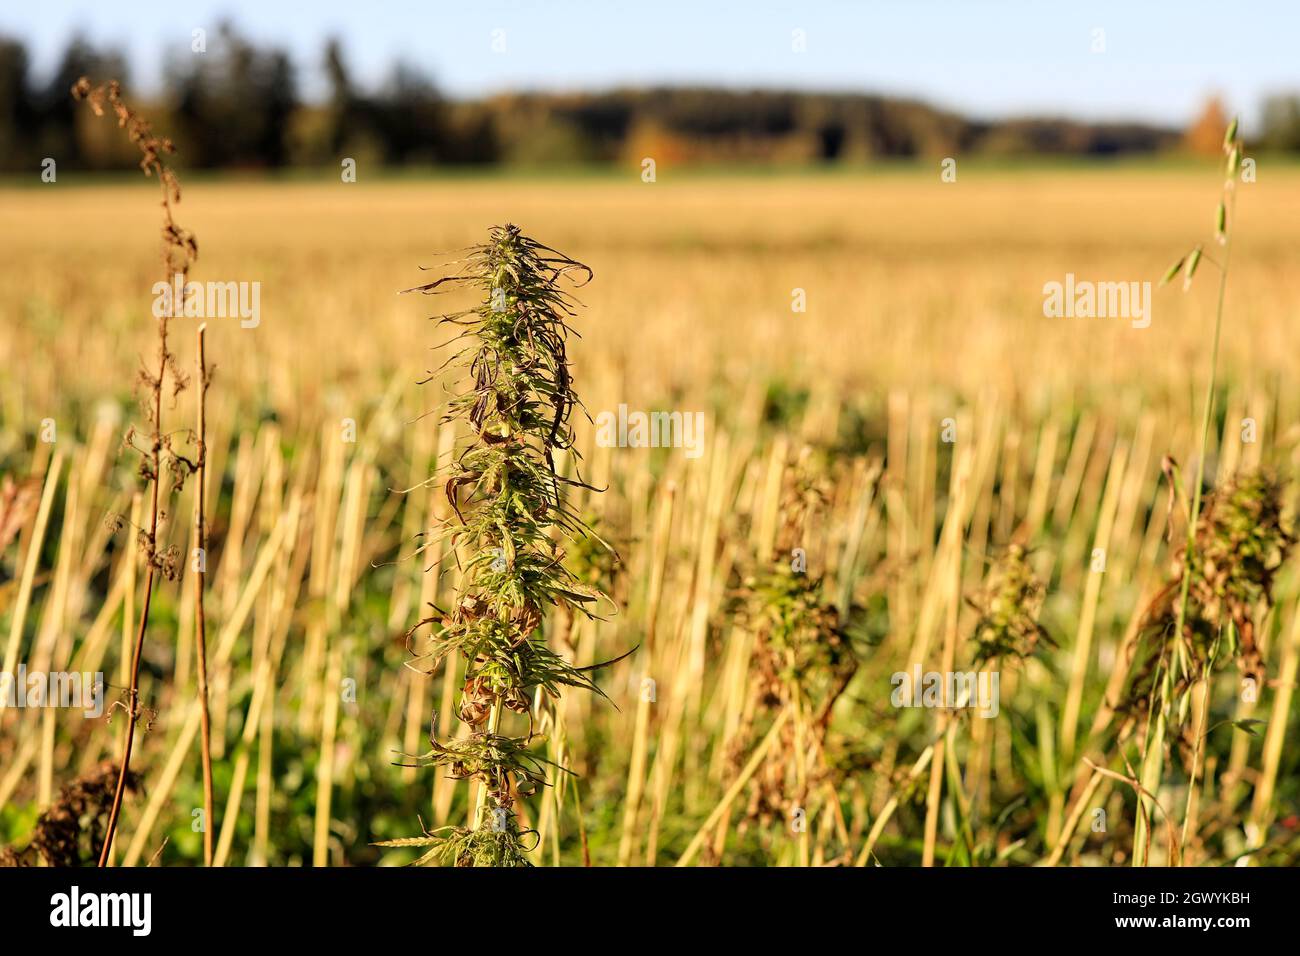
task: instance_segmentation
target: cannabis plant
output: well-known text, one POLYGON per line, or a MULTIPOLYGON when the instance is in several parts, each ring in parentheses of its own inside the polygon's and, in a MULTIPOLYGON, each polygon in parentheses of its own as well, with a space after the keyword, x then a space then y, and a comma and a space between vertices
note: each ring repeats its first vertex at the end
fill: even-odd
POLYGON ((1182 710, 1191 686, 1219 664, 1234 658, 1241 676, 1259 684, 1263 679, 1263 666, 1256 638, 1257 621, 1273 604, 1273 581, 1296 541, 1282 518, 1284 486, 1271 474, 1257 472, 1241 475, 1208 495, 1197 521, 1193 545, 1182 548, 1175 557, 1171 581, 1154 598, 1144 614, 1140 657, 1120 705, 1124 712, 1143 713, 1150 707, 1159 688, 1158 676, 1172 674, 1166 690, 1182 710), (1186 594, 1185 608, 1178 602, 1186 594))
POLYGON ((809 811, 810 782, 801 778, 800 768, 810 764, 818 780, 829 779, 836 754, 828 753, 828 731, 834 707, 860 666, 851 613, 845 614, 826 598, 823 576, 808 573, 806 548, 818 519, 827 506, 827 482, 808 448, 785 471, 780 502, 780 523, 771 560, 759 564, 733 596, 736 618, 755 634, 752 692, 742 727, 728 754, 736 771, 765 731, 758 725, 771 723, 782 714, 792 714, 795 720, 784 723, 753 777, 741 830, 755 824, 765 828, 777 817, 789 817, 797 810, 809 811))
POLYGON ((460 285, 478 292, 474 307, 440 317, 440 323, 460 329, 448 345, 458 346, 445 366, 462 373, 460 390, 449 400, 444 420, 459 425, 464 437, 445 477, 444 492, 454 517, 432 540, 449 539, 461 569, 460 588, 450 609, 438 609, 411 629, 432 628, 417 657, 431 669, 458 656, 466 667, 456 714, 471 732, 453 741, 440 744, 434 727, 430 749, 416 764, 445 767, 452 778, 477 780, 482 786, 470 827, 450 827, 381 845, 431 847, 417 863, 439 861, 464 866, 523 866, 536 834, 519 827, 515 798, 530 796, 546 783, 547 760, 529 749, 540 737, 533 732, 532 705, 538 692, 555 699, 566 686, 602 693, 588 674, 550 649, 541 625, 549 611, 592 617, 601 594, 567 570, 560 541, 581 541, 595 534, 565 503, 565 486, 586 486, 577 471, 570 416, 582 407, 574 391, 566 349, 575 302, 559 285, 571 277, 581 286, 593 277, 589 268, 507 226, 492 228, 488 242, 471 250, 456 274, 409 290, 431 295, 460 285), (566 449, 576 477, 559 474, 554 457, 566 449), (518 735, 505 729, 509 714, 522 726, 518 735))
POLYGON ((24 849, 0 848, 0 867, 46 866, 51 867, 76 867, 97 859, 103 844, 107 817, 116 798, 118 779, 124 779, 126 790, 133 793, 139 789, 140 779, 136 772, 130 771, 123 777, 118 766, 108 760, 61 788, 59 796, 37 818, 30 841, 24 849))
POLYGON ((972 637, 975 644, 974 661, 977 667, 989 661, 996 662, 1005 658, 1024 660, 1040 649, 1040 641, 1055 646, 1055 642, 1037 620, 1043 603, 1045 588, 1028 563, 1028 552, 1022 544, 1012 543, 993 565, 978 595, 966 598, 967 603, 979 613, 972 637))

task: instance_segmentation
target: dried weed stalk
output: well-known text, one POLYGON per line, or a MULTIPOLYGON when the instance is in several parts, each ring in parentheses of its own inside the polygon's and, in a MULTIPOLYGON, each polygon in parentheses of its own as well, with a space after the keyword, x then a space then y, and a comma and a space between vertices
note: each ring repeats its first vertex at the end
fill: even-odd
MULTIPOLYGON (((135 731, 140 716, 139 675, 143 643, 148 624, 154 583, 157 574, 174 581, 180 574, 180 555, 177 548, 159 549, 158 530, 167 515, 160 500, 163 470, 170 474, 172 491, 179 492, 188 476, 197 470, 197 464, 174 449, 172 435, 162 430, 163 398, 167 376, 171 379, 171 395, 174 399, 189 383, 167 343, 171 315, 183 314, 183 303, 172 303, 157 320, 157 348, 154 368, 142 367, 138 374, 145 393, 142 403, 148 426, 142 443, 134 427, 128 430, 123 446, 140 455, 139 475, 152 489, 148 525, 136 531, 147 569, 143 601, 132 659, 122 763, 98 865, 108 865, 129 771, 135 731)), ((84 76, 71 88, 74 99, 85 100, 98 117, 110 110, 141 154, 140 167, 146 176, 158 179, 162 195, 162 251, 163 279, 170 287, 176 275, 183 294, 190 267, 198 255, 196 238, 174 221, 173 207, 181 198, 179 182, 165 159, 175 151, 170 140, 156 136, 149 122, 125 104, 117 80, 95 88, 84 76)), ((119 515, 112 518, 113 527, 122 528, 127 521, 119 515)))

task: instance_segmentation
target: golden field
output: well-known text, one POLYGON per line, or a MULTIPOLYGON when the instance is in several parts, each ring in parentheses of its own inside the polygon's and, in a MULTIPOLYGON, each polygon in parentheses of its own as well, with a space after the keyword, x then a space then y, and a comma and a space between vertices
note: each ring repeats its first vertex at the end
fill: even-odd
MULTIPOLYGON (((521 805, 539 864, 1128 864, 1133 854, 1135 735, 1106 741, 1107 704, 1143 610, 1166 581, 1185 523, 1166 509, 1165 455, 1192 471, 1209 362, 1218 274, 1205 264, 1191 290, 1153 289, 1153 322, 1043 316, 1043 284, 1064 279, 1153 282, 1194 243, 1210 238, 1220 183, 1215 167, 962 168, 955 184, 910 167, 868 174, 585 178, 188 182, 176 217, 200 242, 193 280, 261 282, 260 325, 209 318, 209 602, 218 860, 228 864, 396 865, 412 855, 371 845, 467 816, 470 789, 433 771, 394 768, 395 752, 423 752, 434 710, 440 734, 455 734, 456 673, 415 674, 401 635, 455 587, 454 560, 438 551, 398 562, 448 513, 440 482, 421 484, 448 460, 457 435, 439 425, 440 387, 415 384, 441 363, 437 300, 398 293, 505 221, 593 268, 569 351, 587 410, 705 411, 704 455, 692 461, 679 449, 598 448, 590 422, 577 423, 585 476, 608 491, 576 501, 622 554, 616 569, 596 562, 618 609, 600 623, 546 624, 556 648, 585 666, 640 648, 597 678, 609 702, 576 691, 545 712, 540 750, 576 772, 521 805), (830 604, 862 609, 858 667, 820 732, 799 693, 775 706, 755 692, 757 624, 736 605, 780 538, 787 472, 809 471, 826 497, 798 541, 830 604), (890 705, 893 672, 971 668, 971 636, 987 575, 1016 541, 1045 585, 1040 621, 1052 640, 1023 662, 1002 664, 1000 716, 990 720, 890 705)), ((136 368, 152 351, 151 285, 159 278, 157 192, 151 183, 78 184, 69 172, 57 184, 0 190, 0 476, 39 476, 42 502, 0 559, 0 651, 34 669, 101 670, 120 695, 142 581, 130 531, 108 532, 105 515, 141 516, 141 483, 119 437, 138 418, 136 368)), ((1266 678, 1255 701, 1242 700, 1231 664, 1192 693, 1193 762, 1171 759, 1157 800, 1177 826, 1153 825, 1153 861, 1293 863, 1300 857, 1294 683, 1300 646, 1297 576, 1288 562, 1257 622, 1266 678)), ((1290 480, 1300 444, 1294 224, 1300 220, 1300 170, 1262 164, 1258 182, 1239 185, 1208 482, 1264 466, 1290 480)), ((123 865, 201 861, 192 592, 189 576, 159 584, 141 672, 146 718, 132 763, 143 784, 127 801, 115 856, 123 865)), ((0 711, 0 843, 22 848, 42 809, 121 747, 121 723, 50 708, 0 711)), ((193 484, 170 502, 162 538, 189 551, 193 484)), ((164 428, 182 432, 194 423, 193 388, 164 405, 164 428)), ((174 320, 172 350, 192 368, 196 319, 174 320)))

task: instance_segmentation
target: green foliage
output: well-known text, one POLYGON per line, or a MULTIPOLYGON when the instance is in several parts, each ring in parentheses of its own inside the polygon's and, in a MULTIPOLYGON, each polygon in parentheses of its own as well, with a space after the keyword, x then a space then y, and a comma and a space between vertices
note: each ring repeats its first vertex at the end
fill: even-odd
POLYGON ((974 659, 977 666, 987 661, 1008 658, 1024 659, 1037 651, 1040 641, 1055 644, 1038 621, 1045 589, 1028 564, 1026 548, 1013 543, 992 567, 980 595, 966 600, 980 613, 971 638, 976 644, 974 659))
POLYGON ((770 571, 751 580, 750 585, 751 602, 747 620, 761 633, 780 665, 782 679, 799 682, 814 674, 839 671, 854 661, 852 646, 840 625, 840 616, 835 607, 825 602, 820 579, 792 570, 787 562, 781 561, 770 571))
POLYGON ((1196 549, 1181 556, 1177 573, 1191 572, 1190 624, 1200 645, 1208 645, 1229 618, 1242 630, 1248 626, 1255 609, 1270 604, 1274 576, 1285 560, 1295 540, 1282 521, 1282 488, 1275 478, 1262 472, 1240 477, 1209 498, 1199 518, 1196 549))
POLYGON ((464 867, 532 867, 521 846, 521 834, 511 820, 500 829, 482 826, 473 829, 455 826, 440 828, 421 837, 390 840, 378 845, 394 847, 431 847, 412 865, 428 865, 434 863, 464 867))

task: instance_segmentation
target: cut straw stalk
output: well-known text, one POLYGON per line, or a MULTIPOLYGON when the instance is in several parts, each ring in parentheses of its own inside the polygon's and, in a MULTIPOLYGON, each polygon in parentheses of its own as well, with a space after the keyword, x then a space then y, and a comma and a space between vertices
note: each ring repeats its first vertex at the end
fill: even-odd
MULTIPOLYGON (((969 500, 971 476, 974 464, 972 451, 967 447, 961 453, 952 471, 949 492, 952 505, 944 524, 942 541, 931 567, 931 584, 920 617, 923 637, 913 651, 914 666, 919 666, 926 655, 933 629, 938 629, 938 615, 946 608, 943 644, 941 650, 941 671, 950 673, 954 666, 956 645, 957 615, 961 598, 962 544, 969 500)), ((938 718, 938 730, 927 796, 921 866, 928 867, 934 864, 944 765, 944 745, 950 715, 943 711, 938 718)))
POLYGON ((1294 610, 1291 624, 1283 647, 1272 710, 1263 742, 1261 767, 1255 788, 1246 830, 1248 845, 1252 848, 1262 846, 1265 833, 1275 814, 1274 797, 1282 753, 1300 660, 1300 601, 1294 610))
POLYGON ((688 866, 702 847, 713 829, 719 822, 756 772, 791 714, 791 708, 786 708, 779 713, 765 737, 755 749, 746 764, 692 839, 677 861, 676 866, 681 867, 688 866))
MULTIPOLYGON (((101 868, 109 865, 125 787, 129 771, 136 727, 139 719, 139 674, 144 637, 147 630, 156 570, 156 565, 151 553, 146 573, 142 604, 137 632, 132 650, 127 704, 128 712, 120 768, 98 863, 101 868)), ((152 440, 152 469, 149 537, 151 549, 156 547, 158 525, 161 448, 162 381, 166 373, 166 318, 160 320, 160 356, 158 377, 153 388, 154 406, 154 434, 152 440)))
MULTIPOLYGON (((264 544, 236 602, 234 612, 224 623, 218 636, 211 671, 219 673, 228 666, 237 640, 252 611, 253 602, 262 589, 272 565, 282 557, 281 551, 298 521, 299 504, 295 501, 287 512, 277 520, 274 530, 264 544)), ((185 714, 185 719, 160 778, 151 789, 149 799, 124 860, 125 865, 131 865, 140 858, 151 829, 155 823, 178 778, 184 759, 200 729, 200 714, 197 702, 192 702, 185 714)))
POLYGON ((197 338, 196 370, 198 379, 197 422, 197 440, 198 444, 195 522, 195 537, 199 560, 194 575, 196 657, 201 725, 201 757, 203 778, 204 806, 203 848, 205 865, 213 866, 214 799, 211 754, 211 731, 208 701, 208 675, 207 670, 205 596, 207 545, 205 510, 207 469, 206 420, 206 396, 209 384, 205 348, 206 326, 206 322, 199 326, 197 338))
POLYGON ((42 549, 62 465, 63 456, 62 449, 56 449, 46 474, 45 483, 28 549, 12 619, 10 632, 4 660, 4 673, 15 673, 21 646, 21 641, 40 555, 42 549))
MULTIPOLYGON (((670 549, 677 490, 675 483, 668 482, 661 497, 650 547, 650 578, 645 610, 646 618, 643 653, 647 668, 654 668, 657 662, 656 624, 670 549)), ((623 821, 618 853, 619 866, 629 865, 635 847, 637 819, 645 787, 651 712, 651 702, 647 694, 639 692, 631 756, 629 763, 623 821)))

